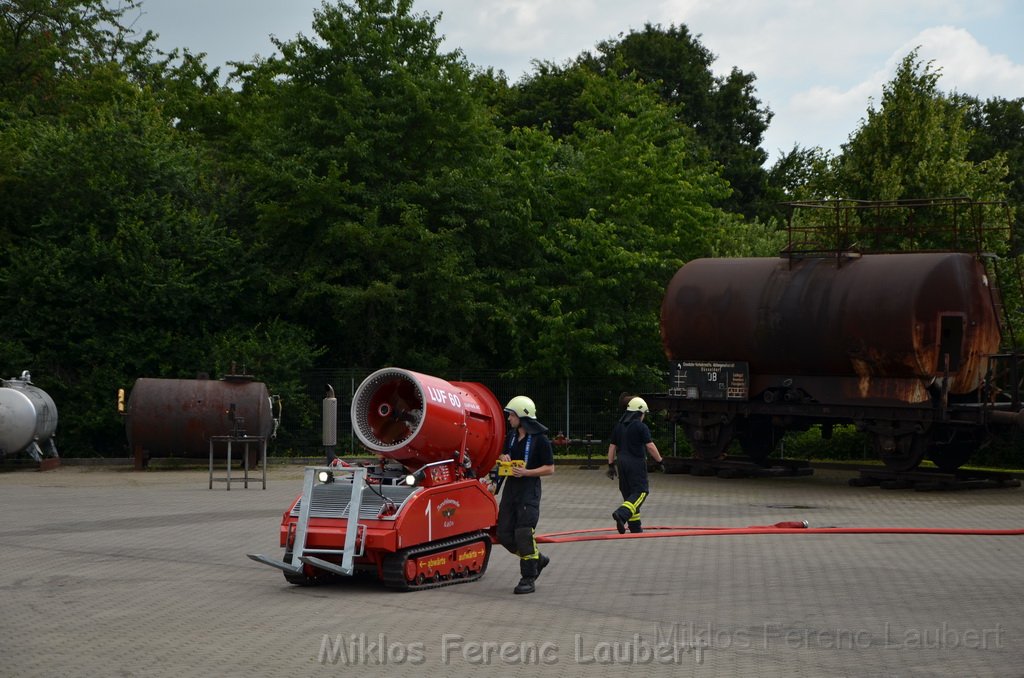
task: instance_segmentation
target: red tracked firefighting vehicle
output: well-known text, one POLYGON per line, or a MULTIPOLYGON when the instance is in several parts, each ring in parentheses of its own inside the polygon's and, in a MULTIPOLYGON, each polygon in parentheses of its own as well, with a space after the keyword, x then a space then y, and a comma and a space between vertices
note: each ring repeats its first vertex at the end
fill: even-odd
POLYGON ((371 574, 390 587, 408 591, 480 579, 488 564, 498 506, 486 480, 500 453, 505 429, 503 409, 489 389, 475 382, 453 382, 398 368, 384 368, 366 377, 355 393, 351 408, 352 426, 361 443, 383 459, 378 470, 360 466, 306 467, 302 493, 284 513, 280 527, 280 545, 285 549, 282 561, 251 553, 249 558, 282 570, 288 582, 303 585, 362 572, 371 574), (389 471, 389 464, 401 466, 389 471))

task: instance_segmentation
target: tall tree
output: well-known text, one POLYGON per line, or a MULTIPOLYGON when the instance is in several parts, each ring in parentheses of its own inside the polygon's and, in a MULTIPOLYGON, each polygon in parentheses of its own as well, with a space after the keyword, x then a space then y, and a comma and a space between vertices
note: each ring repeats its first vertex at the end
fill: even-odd
POLYGON ((836 186, 847 197, 884 200, 962 195, 982 200, 1001 199, 1005 197, 1006 162, 995 158, 973 163, 969 158, 971 134, 964 124, 964 109, 938 89, 940 73, 932 68, 931 62, 922 64, 915 49, 904 58, 891 81, 884 86, 879 108, 869 107, 866 118, 843 146, 834 166, 836 186))
MULTIPOLYGON (((109 10, 100 2, 18 0, 1 6, 0 161, 0 310, 0 322, 7 328, 0 339, 0 364, 28 370, 53 396, 61 412, 60 443, 63 452, 107 454, 125 443, 119 421, 111 415, 111 395, 140 376, 186 377, 226 370, 229 361, 269 368, 262 376, 278 390, 298 367, 310 365, 314 352, 304 331, 277 321, 247 304, 256 279, 247 251, 220 215, 230 210, 230 195, 199 139, 173 127, 187 99, 173 84, 175 70, 152 60, 151 33, 134 42, 121 20, 134 1, 109 10), (260 319, 263 344, 276 350, 273 362, 246 340, 260 319), (275 367, 292 372, 274 375, 275 367)), ((199 100, 193 89, 190 105, 199 100)))
POLYGON ((1007 164, 1007 197, 1016 206, 1024 205, 1024 142, 1024 98, 1011 99, 992 98, 982 102, 975 97, 965 96, 955 99, 965 107, 966 127, 972 134, 969 144, 968 158, 973 162, 978 163, 990 160, 1000 155, 1004 156, 1007 164))
POLYGON ((154 36, 150 31, 138 37, 125 22, 129 14, 140 7, 138 0, 124 0, 111 8, 106 0, 5 0, 0 6, 0 117, 15 115, 61 114, 72 99, 61 95, 62 87, 111 62, 121 65, 144 63, 151 52, 154 36))
POLYGON ((487 326, 475 299, 476 245, 487 242, 491 215, 501 211, 493 162, 502 140, 474 89, 470 70, 462 54, 440 52, 435 17, 413 14, 411 0, 360 0, 323 6, 314 16, 314 36, 276 42, 281 55, 242 70, 237 169, 251 188, 253 243, 262 249, 272 271, 270 303, 315 331, 336 362, 370 366, 399 359, 422 369, 441 369, 453 361, 490 358, 465 328, 487 326))
POLYGON ((517 129, 519 165, 535 173, 523 183, 534 187, 530 202, 533 212, 507 268, 517 265, 530 271, 531 286, 514 291, 528 320, 524 325, 538 339, 520 343, 516 358, 521 370, 548 375, 632 374, 641 366, 659 369, 663 359, 657 327, 663 286, 684 260, 710 253, 716 226, 727 219, 712 203, 729 190, 689 130, 677 124, 671 108, 641 83, 614 75, 580 71, 581 91, 569 104, 591 115, 575 124, 572 134, 551 140, 543 130, 517 129))
POLYGON ((0 136, 0 147, 6 151, 0 172, 0 200, 12 207, 5 231, 15 235, 5 248, 5 264, 0 270, 0 320, 7 328, 0 351, 1 362, 27 360, 35 375, 53 385, 53 398, 75 406, 61 409, 63 434, 79 445, 118 439, 117 422, 109 416, 109 395, 139 376, 189 375, 210 369, 204 361, 204 344, 226 326, 241 278, 239 245, 208 212, 213 196, 205 195, 195 152, 179 142, 164 120, 142 99, 109 104, 96 110, 93 119, 70 125, 34 121, 8 127, 0 136))
POLYGON ((714 159, 723 166, 723 176, 734 190, 721 206, 750 218, 757 214, 767 188, 767 176, 763 166, 769 156, 760 146, 773 114, 756 96, 755 76, 733 67, 727 76, 714 76, 712 66, 716 58, 685 25, 664 27, 646 24, 642 31, 633 31, 619 41, 609 41, 599 46, 604 68, 615 68, 619 55, 623 65, 644 81, 652 83, 667 102, 678 104, 680 118, 696 131, 699 139, 706 145, 714 159))
POLYGON ((713 75, 712 66, 716 58, 684 25, 664 27, 647 23, 642 31, 632 31, 624 37, 599 43, 595 53, 585 52, 565 67, 543 62, 516 86, 509 102, 508 118, 513 124, 549 127, 557 137, 569 134, 577 122, 589 118, 593 111, 579 107, 579 93, 585 82, 583 71, 614 75, 625 80, 636 80, 650 86, 673 111, 680 123, 696 133, 696 139, 722 167, 722 175, 732 187, 732 193, 718 199, 717 205, 752 218, 764 210, 768 188, 765 164, 768 154, 760 147, 773 113, 756 97, 755 77, 734 68, 724 77, 713 75))

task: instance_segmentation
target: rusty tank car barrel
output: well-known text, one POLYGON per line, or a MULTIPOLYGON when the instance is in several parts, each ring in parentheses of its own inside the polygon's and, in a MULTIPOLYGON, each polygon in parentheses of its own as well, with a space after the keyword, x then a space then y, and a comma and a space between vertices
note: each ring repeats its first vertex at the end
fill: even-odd
MULTIPOLYGON (((135 382, 128 399, 126 415, 126 430, 131 450, 144 450, 151 457, 172 457, 205 458, 209 456, 209 440, 211 436, 229 436, 241 431, 247 436, 269 437, 274 429, 271 397, 265 384, 244 376, 229 376, 219 380, 200 379, 196 380, 141 378, 135 382)), ((227 451, 218 447, 215 453, 224 456, 227 451)))
POLYGON ((949 393, 970 393, 981 385, 986 367, 984 356, 999 351, 1000 332, 985 271, 975 257, 960 253, 919 253, 810 258, 697 259, 686 264, 675 274, 666 291, 661 312, 661 332, 666 355, 671 360, 741 360, 750 363, 751 373, 787 376, 804 375, 857 377, 865 384, 875 378, 919 379, 924 384, 944 376, 949 353, 949 393))
POLYGON ((471 466, 477 476, 483 476, 493 467, 500 452, 505 430, 504 412, 494 395, 482 384, 471 382, 453 382, 399 368, 384 368, 368 376, 356 390, 351 407, 351 420, 356 437, 368 449, 400 462, 411 470, 436 461, 449 460, 463 451, 469 455, 471 466))
POLYGON ((28 450, 38 459, 41 454, 40 445, 48 443, 56 456, 52 441, 58 422, 58 413, 55 403, 47 393, 32 384, 30 375, 26 370, 20 377, 7 380, 0 380, 0 456, 16 454, 28 450))

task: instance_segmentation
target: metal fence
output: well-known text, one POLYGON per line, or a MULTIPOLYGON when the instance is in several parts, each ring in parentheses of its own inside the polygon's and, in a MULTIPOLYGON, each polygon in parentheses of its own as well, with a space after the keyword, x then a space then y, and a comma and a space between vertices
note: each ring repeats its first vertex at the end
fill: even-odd
MULTIPOLYGON (((465 370, 455 373, 433 375, 452 382, 479 382, 491 390, 502 405, 516 395, 526 395, 533 399, 537 407, 539 421, 548 427, 552 438, 560 434, 572 441, 606 441, 614 424, 622 413, 621 394, 662 391, 665 383, 638 383, 634 380, 607 377, 561 378, 514 378, 503 376, 504 372, 497 370, 465 370)), ((301 430, 288 431, 275 445, 277 454, 290 454, 296 456, 318 456, 321 452, 321 403, 328 384, 334 390, 338 409, 337 435, 340 454, 360 454, 360 445, 352 430, 350 408, 355 391, 366 377, 375 370, 355 368, 324 368, 307 372, 303 378, 309 400, 305 403, 293 403, 292 407, 306 408, 307 416, 301 430)), ((578 445, 572 445, 573 451, 579 450, 578 445)))

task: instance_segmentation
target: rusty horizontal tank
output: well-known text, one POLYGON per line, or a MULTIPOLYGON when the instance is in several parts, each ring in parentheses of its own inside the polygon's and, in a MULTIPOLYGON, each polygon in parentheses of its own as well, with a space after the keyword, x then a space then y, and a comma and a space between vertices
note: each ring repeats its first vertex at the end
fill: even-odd
MULTIPOLYGON (((273 401, 266 385, 248 376, 231 375, 218 380, 138 378, 132 387, 124 414, 127 437, 131 451, 138 458, 182 457, 187 458, 208 458, 210 436, 232 436, 237 435, 270 437, 275 431, 276 422, 273 413, 273 401)), ((225 446, 215 446, 214 455, 222 458, 226 456, 225 446)))
POLYGON ((24 371, 20 377, 0 381, 0 456, 11 455, 28 451, 37 461, 41 461, 45 453, 55 458, 58 456, 53 440, 58 422, 58 412, 53 399, 44 391, 31 383, 31 377, 29 371, 24 371))
POLYGON ((841 388, 842 394, 821 392, 809 394, 823 400, 841 397, 923 402, 929 398, 928 387, 948 375, 949 394, 967 394, 979 388, 986 370, 985 356, 999 352, 1000 332, 986 271, 974 256, 961 253, 917 253, 807 258, 735 258, 694 260, 681 267, 668 285, 661 312, 661 334, 666 355, 670 360, 743 361, 750 364, 752 398, 764 387, 799 375, 819 380, 820 389, 841 388))

